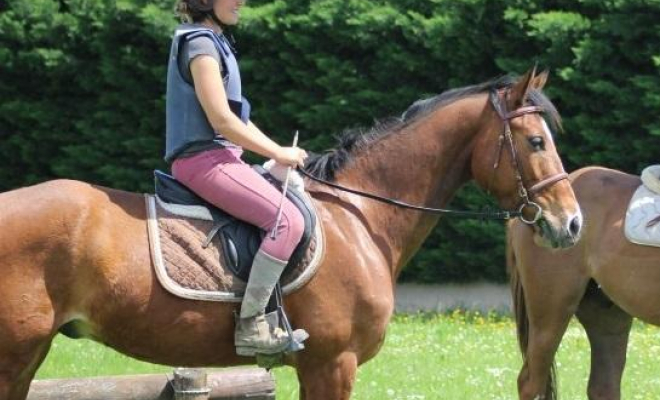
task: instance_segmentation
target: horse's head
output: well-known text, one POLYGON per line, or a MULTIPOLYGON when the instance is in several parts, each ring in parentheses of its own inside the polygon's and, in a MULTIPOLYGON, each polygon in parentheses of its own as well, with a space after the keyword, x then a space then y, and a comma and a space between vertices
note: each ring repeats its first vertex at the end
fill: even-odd
POLYGON ((541 92, 547 78, 547 72, 537 75, 533 68, 515 83, 491 93, 486 126, 479 134, 472 158, 472 173, 477 182, 495 195, 501 206, 507 209, 519 209, 522 213, 521 219, 534 227, 536 244, 548 247, 567 247, 575 244, 579 237, 582 225, 582 214, 556 149, 550 128, 543 116, 550 117, 553 126, 561 127, 559 117, 554 107, 541 92))

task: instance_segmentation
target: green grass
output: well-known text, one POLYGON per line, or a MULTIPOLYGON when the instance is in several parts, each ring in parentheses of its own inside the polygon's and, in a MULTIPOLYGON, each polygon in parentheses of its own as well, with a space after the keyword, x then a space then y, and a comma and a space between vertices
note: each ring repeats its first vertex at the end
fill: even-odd
MULTIPOLYGON (((353 399, 382 399, 405 400, 436 399, 516 399, 516 379, 521 363, 515 336, 515 327, 510 318, 493 315, 465 314, 456 312, 448 315, 397 315, 390 325, 385 346, 374 359, 360 368, 353 399)), ((133 360, 104 347, 85 340, 73 341, 60 336, 56 340, 48 357, 38 372, 39 379, 64 377, 169 372, 171 367, 154 365, 133 360)), ((624 377, 623 398, 636 400, 659 399, 660 393, 660 332, 657 328, 635 322, 629 346, 628 368, 624 377)), ((557 356, 560 399, 584 399, 589 367, 589 345, 581 327, 574 321, 568 329, 557 356)), ((278 400, 297 400, 297 385, 292 368, 275 369, 278 400)))

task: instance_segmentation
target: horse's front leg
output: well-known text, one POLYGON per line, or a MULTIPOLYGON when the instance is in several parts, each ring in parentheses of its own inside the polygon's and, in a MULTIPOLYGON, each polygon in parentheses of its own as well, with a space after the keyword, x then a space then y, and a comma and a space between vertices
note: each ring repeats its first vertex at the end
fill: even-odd
POLYGON ((529 338, 525 361, 518 377, 518 383, 519 399, 524 400, 553 400, 555 388, 551 375, 555 355, 572 314, 567 313, 563 315, 556 314, 547 319, 548 324, 538 324, 530 321, 529 338))
MULTIPOLYGON (((526 338, 522 338, 523 350, 525 354, 524 363, 518 378, 518 388, 520 400, 549 400, 554 399, 555 388, 552 374, 554 357, 571 318, 574 314, 583 295, 588 282, 588 278, 569 270, 574 263, 562 263, 546 260, 525 263, 521 276, 525 300, 525 315, 528 319, 526 338), (564 264, 569 267, 562 268, 564 264), (527 347, 523 348, 526 341, 527 347)), ((521 326, 525 327, 525 322, 517 321, 521 326)))
POLYGON ((300 361, 297 367, 297 372, 300 385, 300 400, 349 400, 353 389, 358 364, 356 354, 349 352, 345 352, 327 359, 314 358, 310 357, 300 361))
POLYGON ((595 289, 588 292, 578 308, 577 317, 585 329, 591 346, 591 369, 588 387, 588 399, 593 400, 619 400, 621 396, 621 382, 623 371, 625 366, 627 345, 632 323, 632 317, 626 313, 604 296, 599 290, 595 289))

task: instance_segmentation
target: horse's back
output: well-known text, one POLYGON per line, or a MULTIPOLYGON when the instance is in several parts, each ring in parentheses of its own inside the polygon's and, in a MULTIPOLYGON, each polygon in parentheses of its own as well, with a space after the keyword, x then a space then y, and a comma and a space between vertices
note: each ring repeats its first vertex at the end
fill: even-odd
POLYGON ((572 185, 585 219, 585 228, 582 241, 589 242, 590 251, 606 246, 603 251, 627 242, 623 232, 627 207, 635 191, 641 183, 640 177, 620 171, 601 167, 585 167, 571 174, 572 185))
POLYGON ((90 208, 114 205, 119 207, 130 213, 143 218, 144 214, 144 204, 142 196, 138 194, 94 185, 81 181, 62 179, 57 179, 0 193, 0 218, 15 217, 17 213, 23 216, 30 213, 33 217, 48 217, 43 213, 56 208, 60 215, 67 212, 79 213, 90 208))
POLYGON ((594 208, 596 203, 602 207, 613 207, 620 208, 620 203, 623 202, 627 203, 635 190, 641 183, 639 176, 629 174, 618 170, 597 166, 590 166, 576 170, 569 175, 574 191, 581 206, 588 211, 594 208))

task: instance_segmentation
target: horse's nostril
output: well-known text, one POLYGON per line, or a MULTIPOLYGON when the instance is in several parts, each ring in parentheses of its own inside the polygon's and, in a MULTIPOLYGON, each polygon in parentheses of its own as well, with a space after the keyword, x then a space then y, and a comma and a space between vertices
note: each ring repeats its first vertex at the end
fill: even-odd
POLYGON ((571 221, 569 225, 569 230, 570 234, 574 237, 576 237, 580 234, 581 225, 579 217, 575 216, 571 221))

